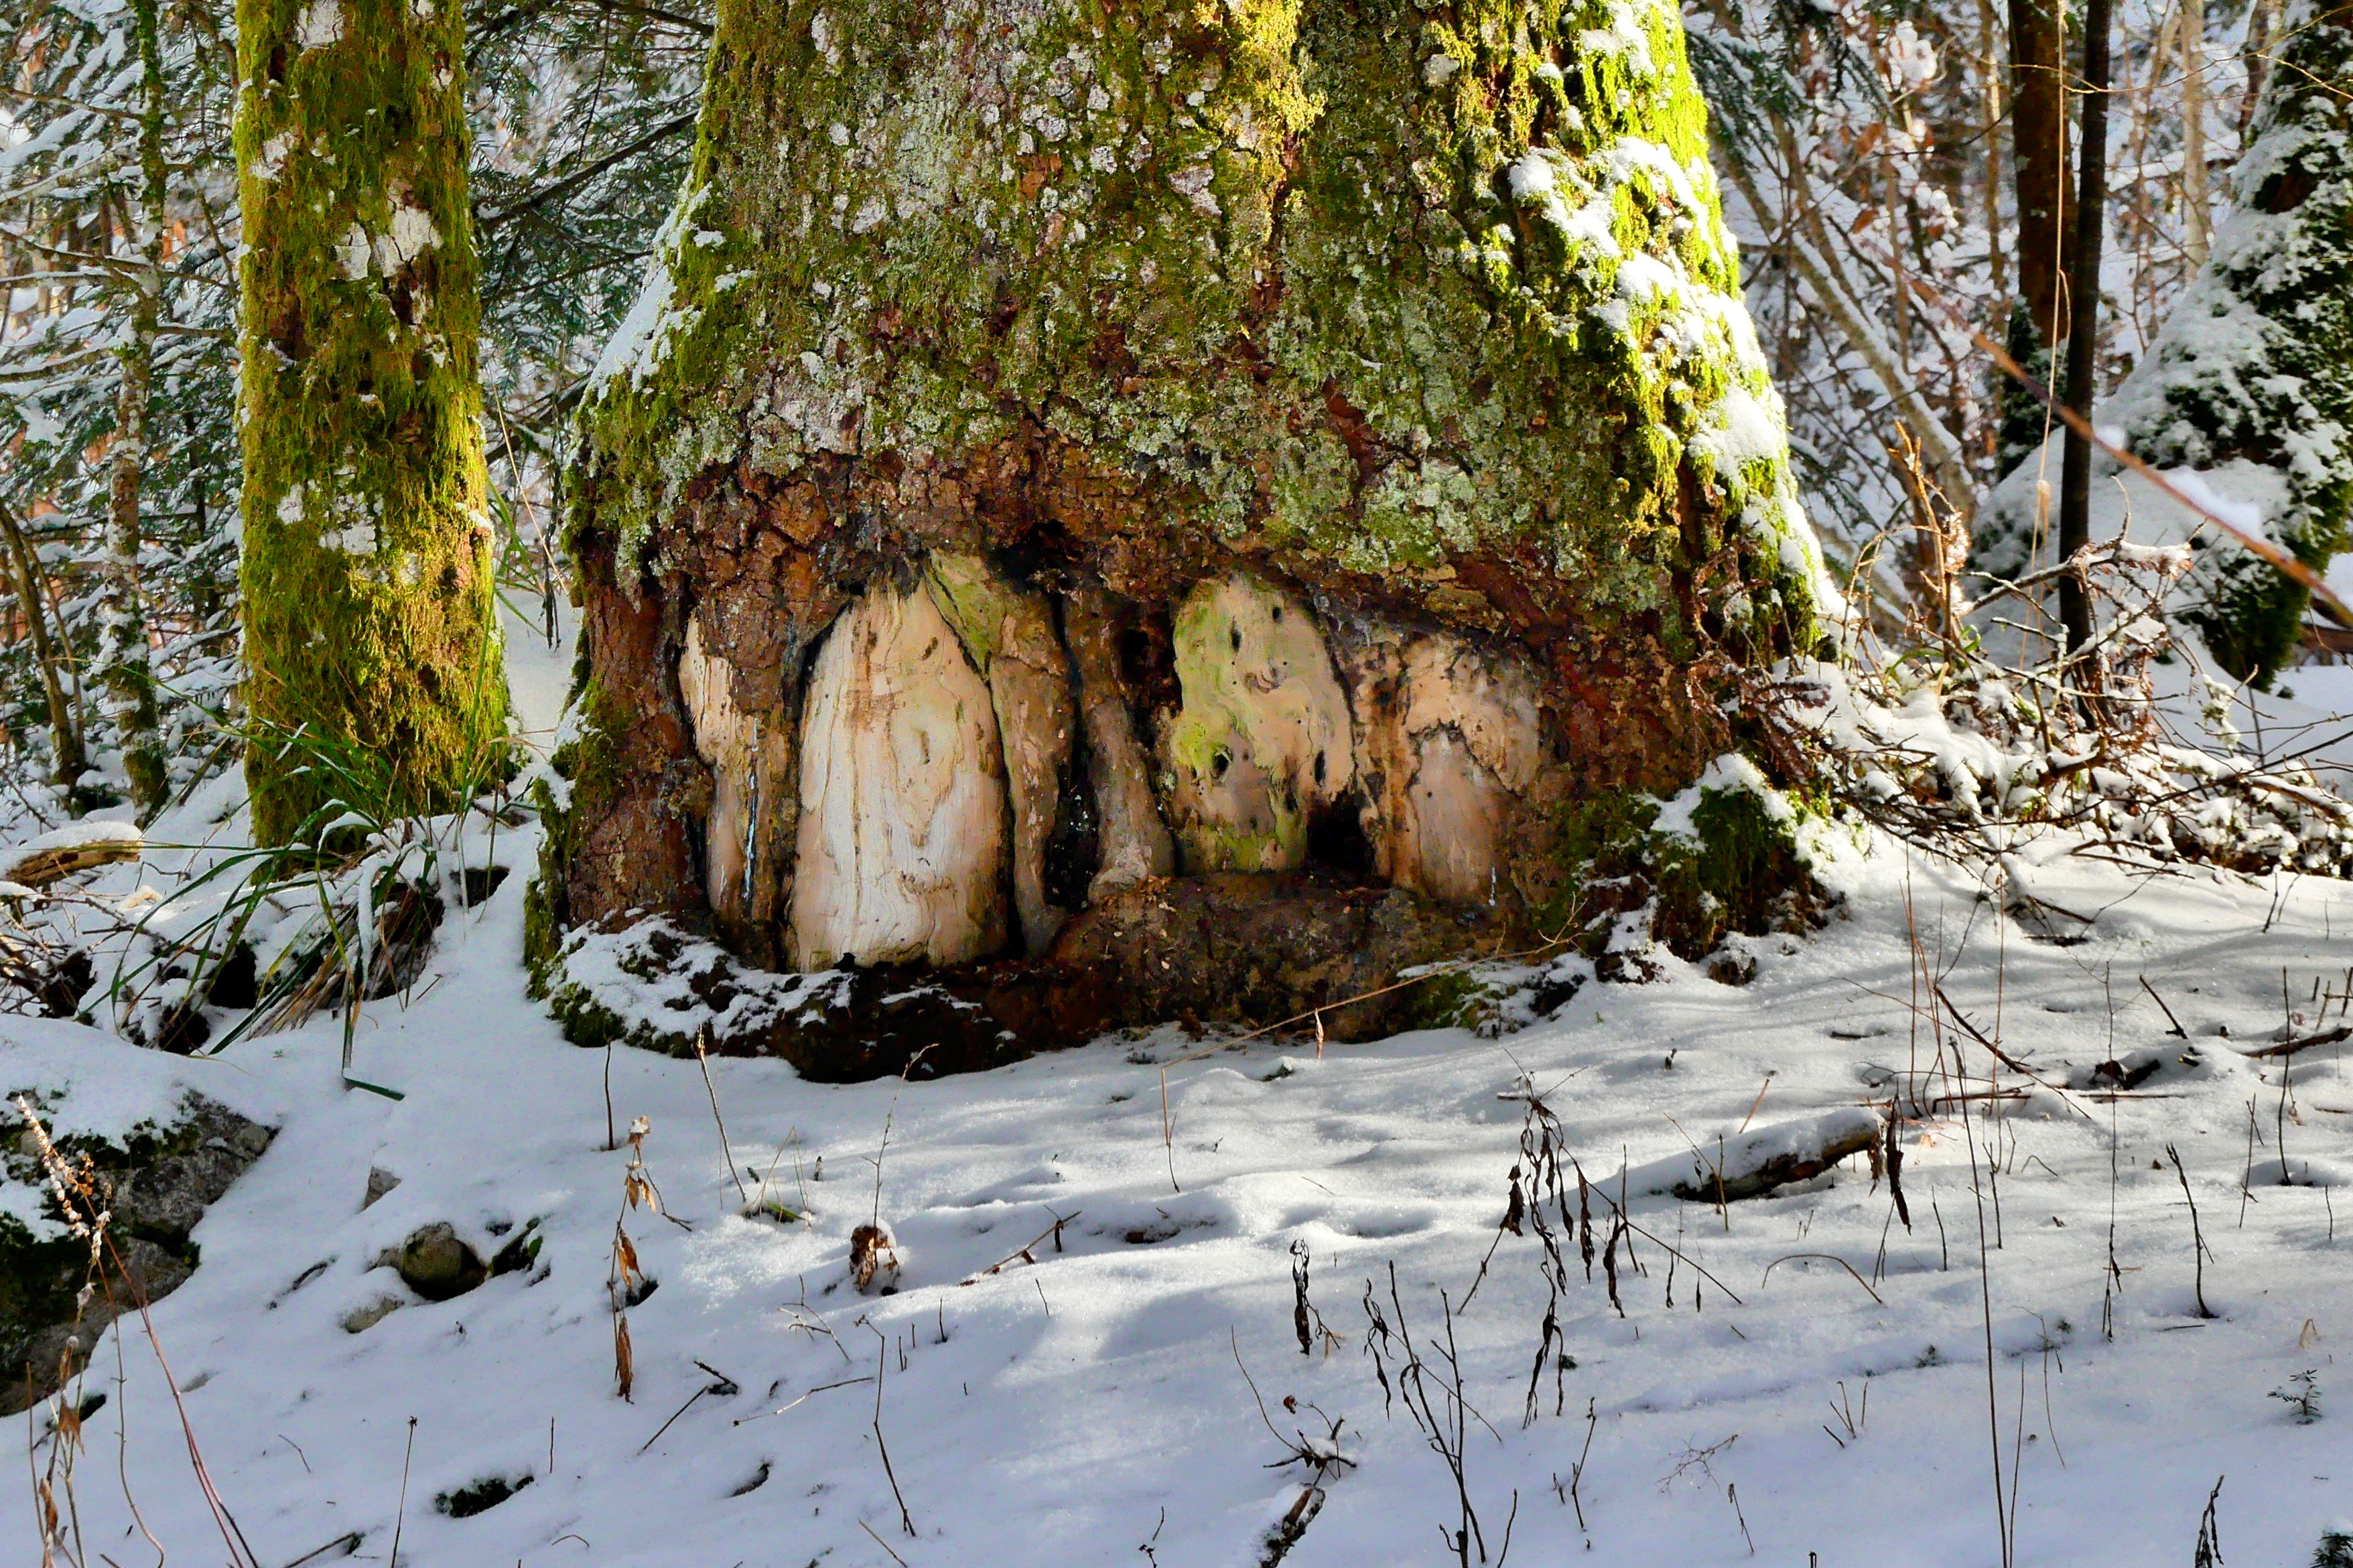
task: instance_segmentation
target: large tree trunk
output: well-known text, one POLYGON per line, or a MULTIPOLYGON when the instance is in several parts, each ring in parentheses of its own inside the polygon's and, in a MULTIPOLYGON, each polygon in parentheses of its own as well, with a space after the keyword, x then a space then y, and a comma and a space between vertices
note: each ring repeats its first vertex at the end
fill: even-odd
POLYGON ((264 732, 248 752, 257 835, 281 841, 326 803, 322 774, 269 736, 301 727, 380 760, 385 797, 365 805, 393 812, 437 809, 494 766, 506 699, 494 617, 492 532, 479 426, 476 268, 468 198, 461 7, 393 0, 239 0, 239 156, 243 218, 243 591, 249 709, 264 732))
MULTIPOLYGON (((1337 1004, 1416 962, 1528 939, 1575 906, 1569 834, 1602 803, 1683 786, 1744 737, 1743 672, 1817 643, 1829 591, 1789 481, 1780 413, 1742 306, 1674 7, 1457 5, 1451 24, 1403 0, 1141 5, 725 0, 694 167, 646 291, 590 387, 573 535, 586 592, 586 687, 537 926, 543 960, 559 930, 666 916, 760 964, 981 964, 988 1006, 1030 1044, 1159 1016, 1268 1017, 1337 1004)), ((1352 1027, 1393 1026, 1400 1015, 1360 1006, 1352 1027)))
POLYGON ((130 331, 118 353, 120 369, 115 437, 111 453, 110 498, 98 675, 107 714, 133 803, 142 815, 161 807, 168 790, 140 579, 142 477, 150 461, 148 429, 156 343, 161 323, 167 173, 164 150, 164 95, 159 0, 132 0, 142 85, 139 126, 141 195, 133 220, 138 254, 130 331))

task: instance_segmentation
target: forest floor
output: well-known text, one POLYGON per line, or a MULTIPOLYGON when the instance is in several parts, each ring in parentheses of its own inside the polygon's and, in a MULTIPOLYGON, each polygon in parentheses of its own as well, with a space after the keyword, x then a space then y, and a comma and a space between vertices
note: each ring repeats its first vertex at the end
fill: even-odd
MULTIPOLYGON (((0 1087, 45 1086, 69 1125, 116 1131, 186 1084, 280 1128, 276 1142, 201 1222, 201 1268, 152 1314, 206 1471, 261 1565, 358 1559, 446 1568, 495 1565, 1257 1564, 1291 1518, 1290 1565, 1446 1563, 1470 1509, 1472 1561, 1630 1564, 2108 1564, 2189 1562, 2211 1496, 2227 1563, 2302 1565, 2353 1498, 2353 1083, 2340 1042, 2276 1058, 2246 1053, 2334 1026, 2353 976, 2353 885, 2189 874, 2151 879, 2079 858, 2033 868, 2033 894, 2089 921, 2067 946, 2031 938, 1952 871, 1883 847, 1831 868, 1845 912, 1815 936, 1760 942, 1755 982, 1729 987, 1671 959, 1653 984, 1588 986, 1546 1021, 1495 1040, 1452 1029, 1332 1048, 1261 1039, 1202 1057, 1174 1029, 930 1082, 813 1085, 780 1063, 579 1050, 524 994, 521 877, 448 924, 413 997, 364 1009, 352 1072, 403 1100, 342 1089, 335 1018, 182 1061, 72 1025, 0 1018, 0 1087), (1930 1100, 1899 1131, 1907 1224, 1862 1159, 1766 1197, 1724 1204, 1631 1197, 1631 1233, 1588 1268, 1571 1244, 1551 1342, 1542 1238, 1501 1231, 1534 1085, 1591 1179, 1844 1106, 1930 1100), (438 1305, 415 1298, 376 1258, 437 1220, 488 1255, 535 1226, 536 1262, 438 1305), (617 1396, 609 1282, 617 1215, 655 1289, 628 1310, 633 1397, 617 1396), (900 1244, 895 1292, 861 1295, 849 1275, 852 1230, 879 1219, 900 1244), (2031 1080, 1968 1037, 1939 1051, 1919 997, 1924 972, 2031 1080), (665 1211, 623 1210, 629 1124, 665 1211), (2122 1096, 2084 1088, 2102 1061, 2151 1069, 2122 1096), (478 1513, 449 1504, 486 1480, 521 1489, 478 1513), (400 1305, 356 1333, 344 1321, 388 1298, 400 1305), (373 1168, 400 1184, 363 1209, 373 1168)), ((150 1339, 131 1318, 99 1348, 74 1493, 88 1563, 145 1563, 224 1556, 150 1339)), ((0 1539, 15 1562, 35 1538, 29 1487, 0 1488, 0 1539)), ((500 857, 527 870, 536 846, 522 834, 500 857)))

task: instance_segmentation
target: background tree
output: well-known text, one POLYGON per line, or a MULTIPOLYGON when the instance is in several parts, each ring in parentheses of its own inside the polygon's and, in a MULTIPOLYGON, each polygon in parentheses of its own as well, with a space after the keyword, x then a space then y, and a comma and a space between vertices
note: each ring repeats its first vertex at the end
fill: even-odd
POLYGON ((132 0, 132 17, 138 58, 138 184, 129 216, 134 257, 127 267, 132 296, 130 324, 118 353, 120 377, 111 460, 107 553, 99 678, 107 694, 105 704, 133 803, 144 814, 162 805, 167 788, 141 579, 141 558, 144 538, 141 500, 143 471, 149 458, 149 426, 154 393, 154 360, 164 313, 165 229, 171 204, 165 159, 165 74, 159 0, 132 0))
POLYGON ((9 568, 27 656, 0 668, 35 809, 77 810, 129 797, 143 811, 220 757, 203 714, 234 682, 234 534, 225 526, 236 491, 231 256, 237 217, 228 153, 228 44, 206 6, 29 5, 4 15, 13 65, 0 100, 0 251, 8 277, 7 310, 0 321, 0 489, 13 526, 9 568))
MULTIPOLYGON (((2353 5, 2339 0, 2306 1, 2288 9, 2235 177, 2232 208, 2214 237, 2210 258, 2171 310, 2150 354, 2101 411, 2101 422, 2122 426, 2127 448, 2162 468, 2193 468, 2221 495, 2253 504, 2269 534, 2306 563, 2320 568, 2348 546, 2348 516, 2353 513, 2353 5)), ((2191 542, 2205 553, 2186 615, 2231 675, 2264 681, 2283 667, 2300 637, 2309 591, 2234 544, 2200 536, 2191 542)))
MULTIPOLYGON (((489 771, 504 726, 505 686, 494 612, 494 531, 482 456, 476 341, 479 315, 466 171, 462 14, 390 0, 241 0, 238 16, 242 92, 237 129, 246 249, 241 268, 244 450, 242 584, 249 706, 266 731, 304 728, 388 755, 396 796, 382 810, 430 810, 489 771)), ((263 741, 246 758, 258 837, 280 842, 325 802, 298 757, 263 741)))
MULTIPOLYGON (((125 752, 105 711, 110 647, 138 651, 142 639, 109 633, 121 595, 113 484, 130 466, 114 432, 133 411, 111 367, 125 365, 149 291, 145 245, 160 237, 162 282, 138 476, 136 580, 161 752, 175 795, 240 753, 234 731, 218 731, 237 683, 237 519, 240 482, 234 343, 239 210, 230 128, 237 89, 232 17, 201 0, 164 0, 157 16, 164 77, 164 221, 152 236, 138 219, 153 203, 142 144, 149 121, 139 29, 142 7, 119 0, 0 3, 9 69, 0 76, 0 254, 10 282, 0 307, 0 494, 21 526, 34 591, 18 601, 13 554, 0 587, 18 609, 0 628, 16 656, 0 660, 0 709, 28 802, 43 815, 111 802, 131 793, 125 752), (96 765, 79 750, 87 728, 96 765)), ((596 0, 470 6, 468 110, 475 127, 471 189, 486 226, 481 366, 502 578, 520 607, 544 591, 557 438, 601 343, 634 293, 644 258, 683 171, 709 30, 704 0, 682 0, 656 13, 596 0)))

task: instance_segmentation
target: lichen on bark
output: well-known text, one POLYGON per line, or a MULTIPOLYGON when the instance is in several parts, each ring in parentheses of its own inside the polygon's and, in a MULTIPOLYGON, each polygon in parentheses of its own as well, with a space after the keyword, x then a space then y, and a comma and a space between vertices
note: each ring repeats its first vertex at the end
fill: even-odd
POLYGON ((269 735, 301 728, 376 752, 387 767, 389 798, 364 804, 389 814, 444 807, 465 782, 488 771, 504 730, 505 693, 493 608, 492 535, 479 426, 476 268, 468 197, 462 9, 417 0, 239 0, 237 151, 246 244, 241 263, 244 626, 250 710, 264 730, 247 758, 258 836, 281 841, 325 801, 326 784, 269 735))
MULTIPOLYGON (((692 168, 638 302, 590 382, 571 529, 586 587, 591 731, 611 768, 573 789, 574 819, 545 907, 587 925, 660 912, 711 921, 749 957, 782 953, 784 929, 710 889, 712 801, 772 801, 753 838, 781 841, 794 790, 713 790, 675 673, 690 627, 736 710, 801 727, 809 671, 839 616, 930 559, 984 563, 932 579, 976 670, 995 657, 973 606, 999 593, 1052 605, 1076 714, 1061 815, 1062 883, 1100 897, 1143 878, 1346 868, 1429 899, 1481 902, 1518 921, 1560 892, 1556 808, 1572 797, 1680 788, 1731 742, 1739 671, 1814 646, 1831 595, 1791 486, 1780 412, 1743 308, 1675 8, 1660 2, 1159 1, 1106 9, 1065 0, 725 0, 692 168), (1449 791, 1413 841, 1412 779, 1449 791), (1476 850, 1449 860, 1435 841, 1475 827, 1476 850)), ((757 893, 781 912, 797 871, 777 855, 757 893)), ((1057 952, 1103 940, 1082 915, 1057 952)))

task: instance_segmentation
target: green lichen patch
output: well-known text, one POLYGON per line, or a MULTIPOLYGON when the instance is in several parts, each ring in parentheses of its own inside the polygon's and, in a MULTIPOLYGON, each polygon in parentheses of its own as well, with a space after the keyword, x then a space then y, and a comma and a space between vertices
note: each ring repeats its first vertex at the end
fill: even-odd
POLYGON ((695 165, 638 308, 607 357, 583 412, 593 478, 574 523, 618 541, 621 580, 656 558, 702 475, 729 463, 779 477, 901 461, 954 469, 1025 435, 1079 447, 1153 495, 1151 526, 1275 553, 1296 576, 1382 575, 1501 550, 1525 553, 1538 597, 1601 616, 1704 614, 1683 646, 1729 636, 1767 646, 1810 644, 1812 559, 1789 485, 1778 409, 1744 314, 1676 11, 1654 0, 1455 7, 1442 24, 1408 3, 988 6, 881 0, 725 5, 695 165))

